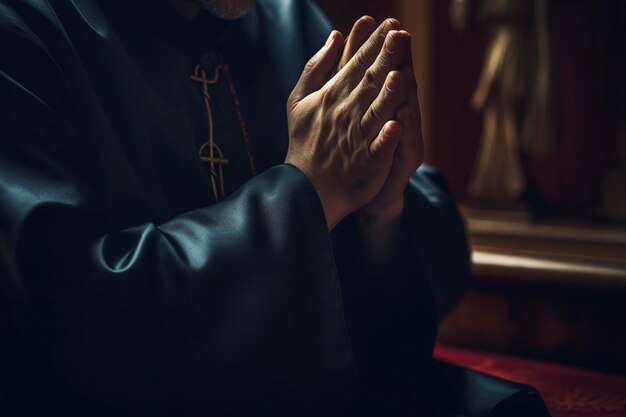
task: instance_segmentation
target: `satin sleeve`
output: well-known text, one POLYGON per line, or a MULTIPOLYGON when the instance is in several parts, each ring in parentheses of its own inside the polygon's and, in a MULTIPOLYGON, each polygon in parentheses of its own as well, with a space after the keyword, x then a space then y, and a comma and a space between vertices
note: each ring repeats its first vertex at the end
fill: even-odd
POLYGON ((471 274, 471 256, 464 222, 450 193, 445 177, 431 165, 423 164, 412 176, 405 191, 405 199, 406 203, 405 218, 409 226, 413 248, 418 253, 430 283, 439 318, 443 318, 456 306, 469 282, 471 274))
MULTIPOLYGON (((73 415, 99 405, 112 414, 200 410, 215 412, 253 409, 257 412, 313 407, 339 395, 352 378, 351 352, 343 318, 343 308, 330 240, 319 197, 304 175, 293 166, 283 164, 270 169, 252 179, 226 201, 182 214, 161 223, 147 221, 121 229, 111 229, 96 185, 80 168, 90 161, 76 160, 76 147, 85 142, 69 122, 67 80, 52 58, 55 54, 31 35, 1 31, 3 50, 37 57, 38 66, 26 67, 22 58, 0 62, 0 265, 3 352, 2 393, 13 405, 73 415)), ((17 30, 22 28, 5 13, 1 23, 17 30)))
POLYGON ((412 177, 405 190, 405 208, 394 256, 383 264, 371 261, 354 214, 343 220, 332 233, 336 263, 341 281, 348 328, 359 381, 360 396, 368 409, 375 413, 400 415, 407 412, 426 412, 430 400, 427 395, 430 378, 430 368, 438 321, 455 306, 463 292, 470 275, 469 252, 463 222, 449 193, 444 178, 431 167, 422 166, 412 177))

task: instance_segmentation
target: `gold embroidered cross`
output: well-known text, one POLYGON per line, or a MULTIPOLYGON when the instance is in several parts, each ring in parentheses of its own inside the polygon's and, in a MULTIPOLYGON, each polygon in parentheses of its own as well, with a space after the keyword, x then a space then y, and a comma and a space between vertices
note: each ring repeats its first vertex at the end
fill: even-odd
POLYGON ((219 74, 220 66, 216 67, 212 78, 207 78, 205 70, 200 70, 199 63, 194 66, 194 74, 190 75, 191 80, 196 81, 202 84, 202 92, 207 116, 209 136, 207 142, 203 143, 198 152, 199 159, 210 164, 211 183, 214 196, 216 201, 219 201, 225 197, 224 184, 223 166, 228 164, 228 159, 226 159, 218 145, 214 142, 213 121, 211 102, 211 98, 208 92, 208 85, 216 83, 219 79, 219 74))

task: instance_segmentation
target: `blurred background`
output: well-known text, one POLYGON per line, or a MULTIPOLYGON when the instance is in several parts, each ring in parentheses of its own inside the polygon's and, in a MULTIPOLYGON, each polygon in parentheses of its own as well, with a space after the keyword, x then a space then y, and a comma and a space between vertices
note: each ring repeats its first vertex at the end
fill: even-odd
POLYGON ((473 252, 473 282, 458 308, 442 322, 438 340, 447 345, 536 359, 623 375, 626 371, 626 103, 625 30, 626 0, 343 0, 317 0, 335 26, 346 35, 357 18, 366 13, 378 20, 396 16, 411 35, 422 110, 427 162, 443 171, 465 217, 473 252))

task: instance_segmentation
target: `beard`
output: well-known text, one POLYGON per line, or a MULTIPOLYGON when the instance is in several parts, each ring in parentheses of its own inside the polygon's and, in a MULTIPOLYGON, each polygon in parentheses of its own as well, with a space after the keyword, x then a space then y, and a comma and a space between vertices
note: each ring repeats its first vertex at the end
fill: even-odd
POLYGON ((256 0, 199 0, 198 3, 210 13, 215 16, 222 19, 231 20, 240 18, 248 12, 254 4, 256 0))

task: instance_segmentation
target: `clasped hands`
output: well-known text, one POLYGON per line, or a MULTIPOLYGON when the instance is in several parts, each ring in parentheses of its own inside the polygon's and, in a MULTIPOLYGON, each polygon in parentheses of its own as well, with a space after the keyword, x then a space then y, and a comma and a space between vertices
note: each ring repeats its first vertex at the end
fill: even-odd
POLYGON ((356 212, 373 223, 389 221, 400 217, 404 208, 403 193, 410 177, 422 162, 423 152, 419 104, 411 57, 410 36, 395 19, 386 19, 378 28, 371 17, 365 16, 357 21, 346 40, 338 30, 331 33, 326 43, 307 63, 299 80, 288 100, 289 148, 285 162, 298 168, 309 180, 319 195, 330 231, 348 214, 356 212))

